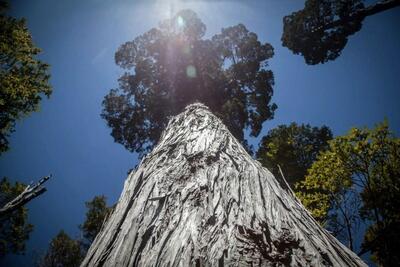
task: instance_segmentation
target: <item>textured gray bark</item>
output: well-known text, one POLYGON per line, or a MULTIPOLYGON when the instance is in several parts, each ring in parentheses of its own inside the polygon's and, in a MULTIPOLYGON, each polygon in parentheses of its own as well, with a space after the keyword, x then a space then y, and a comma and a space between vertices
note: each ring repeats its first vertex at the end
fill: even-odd
POLYGON ((194 104, 187 107, 184 112, 171 119, 158 144, 150 154, 143 159, 138 168, 129 175, 125 183, 123 192, 116 207, 90 248, 81 266, 258 266, 366 266, 358 257, 322 228, 316 222, 288 189, 283 189, 271 173, 251 157, 216 116, 212 114, 204 105, 194 104))

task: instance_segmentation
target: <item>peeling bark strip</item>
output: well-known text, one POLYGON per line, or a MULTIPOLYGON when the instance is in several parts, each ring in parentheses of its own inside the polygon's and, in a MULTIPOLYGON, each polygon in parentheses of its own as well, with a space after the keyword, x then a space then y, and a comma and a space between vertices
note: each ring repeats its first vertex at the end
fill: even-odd
POLYGON ((211 113, 208 108, 201 104, 192 104, 186 108, 184 112, 171 119, 158 144, 150 154, 143 159, 137 170, 128 176, 119 202, 90 248, 81 266, 366 266, 360 258, 320 227, 290 191, 283 189, 271 173, 248 155, 245 150, 216 116, 211 113))
POLYGON ((25 204, 34 198, 46 192, 46 188, 42 186, 48 179, 50 179, 51 175, 41 178, 38 183, 34 184, 33 183, 27 186, 24 191, 15 198, 3 206, 0 210, 0 216, 2 216, 17 209, 25 204))

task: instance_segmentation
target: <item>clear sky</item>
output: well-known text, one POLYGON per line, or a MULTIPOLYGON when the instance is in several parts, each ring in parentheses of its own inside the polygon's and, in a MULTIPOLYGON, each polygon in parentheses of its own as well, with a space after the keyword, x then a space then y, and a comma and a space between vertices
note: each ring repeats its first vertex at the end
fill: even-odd
MULTIPOLYGON (((366 19, 362 30, 351 37, 341 56, 335 61, 315 66, 307 66, 302 57, 293 55, 289 50, 281 46, 282 17, 302 8, 304 3, 298 0, 232 1, 149 1, 115 0, 53 1, 49 0, 11 1, 13 15, 26 18, 35 43, 43 50, 40 58, 51 65, 51 81, 54 91, 50 99, 44 99, 40 111, 19 122, 10 142, 11 150, 0 157, 0 177, 7 176, 12 179, 28 183, 50 173, 55 177, 46 184, 48 191, 27 205, 29 209, 29 220, 35 227, 28 243, 26 256, 13 256, 0 263, 1 266, 32 266, 32 261, 45 251, 51 239, 62 229, 73 237, 79 237, 78 225, 83 222, 85 209, 84 202, 100 194, 106 195, 110 204, 114 203, 120 195, 127 172, 137 164, 137 155, 127 152, 122 145, 114 143, 106 124, 100 117, 102 99, 110 89, 117 86, 117 78, 123 72, 114 63, 114 53, 119 46, 157 25, 159 21, 182 8, 188 7, 196 11, 207 27, 207 38, 219 32, 221 28, 243 23, 250 30, 258 34, 260 41, 271 43, 275 49, 275 57, 269 62, 276 81, 273 100, 278 106, 275 119, 265 123, 260 137, 273 127, 294 121, 319 126, 325 124, 332 128, 335 135, 345 134, 353 126, 371 126, 387 117, 393 131, 400 136, 400 31, 400 7, 366 19)), ((260 138, 250 140, 256 146, 260 138)))

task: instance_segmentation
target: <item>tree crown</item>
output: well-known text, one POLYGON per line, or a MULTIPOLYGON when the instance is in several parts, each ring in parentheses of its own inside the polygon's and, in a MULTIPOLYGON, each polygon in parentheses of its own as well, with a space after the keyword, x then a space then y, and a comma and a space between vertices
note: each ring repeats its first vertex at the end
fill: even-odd
POLYGON ((336 59, 341 53, 347 42, 349 36, 360 30, 362 25, 362 18, 349 19, 354 13, 364 8, 363 0, 349 0, 345 1, 339 0, 307 0, 303 9, 293 13, 283 18, 284 26, 284 31, 282 37, 282 44, 291 50, 295 54, 301 54, 304 58, 307 64, 317 64, 336 59))
POLYGON ((273 55, 273 47, 269 44, 260 42, 256 34, 251 32, 242 24, 224 29, 210 39, 203 39, 206 27, 192 10, 182 10, 173 17, 160 23, 159 27, 153 29, 120 46, 115 55, 115 63, 127 71, 119 79, 119 88, 111 90, 104 100, 102 116, 112 129, 112 135, 116 142, 123 144, 128 150, 138 152, 142 155, 150 149, 157 141, 170 116, 176 115, 183 110, 186 105, 198 101, 205 104, 224 121, 234 135, 245 144, 243 129, 251 128, 251 135, 258 136, 264 121, 273 117, 276 105, 270 103, 273 91, 272 87, 274 83, 272 71, 267 69, 268 61, 273 55))

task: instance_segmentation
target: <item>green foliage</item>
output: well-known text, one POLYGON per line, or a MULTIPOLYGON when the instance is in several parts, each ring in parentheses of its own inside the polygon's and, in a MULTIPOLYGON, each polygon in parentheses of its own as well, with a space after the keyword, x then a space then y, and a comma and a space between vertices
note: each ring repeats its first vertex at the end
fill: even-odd
POLYGON ((49 66, 35 58, 41 51, 33 44, 31 35, 27 27, 24 19, 17 19, 7 16, 7 3, 0 0, 0 153, 8 150, 9 146, 8 137, 15 129, 15 122, 25 116, 38 109, 41 100, 43 95, 50 96, 52 90, 48 82, 49 78, 48 70, 49 66))
POLYGON ((363 0, 306 0, 304 9, 294 12, 290 15, 283 17, 284 29, 282 37, 282 44, 291 50, 295 54, 300 54, 304 57, 307 64, 317 64, 336 59, 341 53, 347 42, 347 38, 361 29, 362 23, 361 19, 354 19, 348 20, 349 16, 358 11, 364 8, 363 0), (341 20, 341 23, 333 26, 334 22, 341 20), (326 27, 331 24, 333 27, 326 27))
POLYGON ((332 223, 331 217, 348 219, 346 229, 351 231, 358 216, 370 225, 365 236, 363 244, 363 252, 371 251, 376 261, 385 266, 392 266, 400 261, 397 250, 400 244, 400 139, 395 137, 389 130, 387 122, 383 122, 371 130, 354 128, 346 135, 338 137, 329 142, 329 149, 319 155, 317 160, 312 166, 304 182, 299 185, 301 192, 297 195, 305 205, 319 221, 332 223))
MULTIPOLYGON (((25 207, 21 207, 9 214, 0 217, 0 258, 4 257, 7 253, 14 253, 19 254, 25 252, 25 241, 29 239, 29 235, 33 229, 33 225, 29 224, 27 220, 27 211, 28 211, 25 207)), ((3 178, 0 182, 0 207, 2 207, 17 196, 24 190, 26 186, 21 183, 17 182, 13 185, 9 182, 7 178, 3 178)))
POLYGON ((198 101, 207 105, 217 116, 221 117, 233 134, 247 146, 242 130, 249 128, 252 136, 258 136, 263 122, 273 117, 276 105, 270 103, 273 92, 274 77, 272 71, 267 69, 269 60, 273 55, 273 47, 267 43, 261 43, 255 33, 249 31, 241 24, 223 29, 220 34, 216 34, 210 39, 203 39, 206 27, 193 11, 183 9, 174 17, 161 23, 158 28, 154 28, 119 47, 115 55, 116 64, 127 71, 119 79, 119 88, 111 90, 104 100, 102 116, 112 129, 112 135, 116 142, 123 144, 128 150, 137 152, 142 155, 151 149, 160 136, 161 132, 165 127, 169 117, 182 111, 188 104, 198 101))
POLYGON ((80 245, 79 241, 72 239, 62 230, 56 235, 51 242, 48 250, 46 254, 42 260, 38 264, 39 267, 78 267, 83 259, 84 256, 80 245))
POLYGON ((284 173, 286 180, 293 189, 296 183, 304 179, 308 168, 310 168, 320 151, 326 149, 328 145, 328 140, 332 139, 332 132, 328 127, 324 126, 320 127, 320 128, 302 124, 291 123, 290 125, 281 125, 269 131, 267 135, 262 138, 259 150, 257 152, 257 157, 265 167, 266 167, 277 177, 281 177, 277 165, 280 165, 284 173))
POLYGON ((106 201, 106 197, 103 195, 99 196, 95 196, 92 200, 85 203, 87 208, 86 217, 84 223, 80 227, 81 230, 85 239, 84 243, 88 248, 96 236, 100 231, 103 224, 105 220, 108 216, 112 208, 108 207, 106 201))

